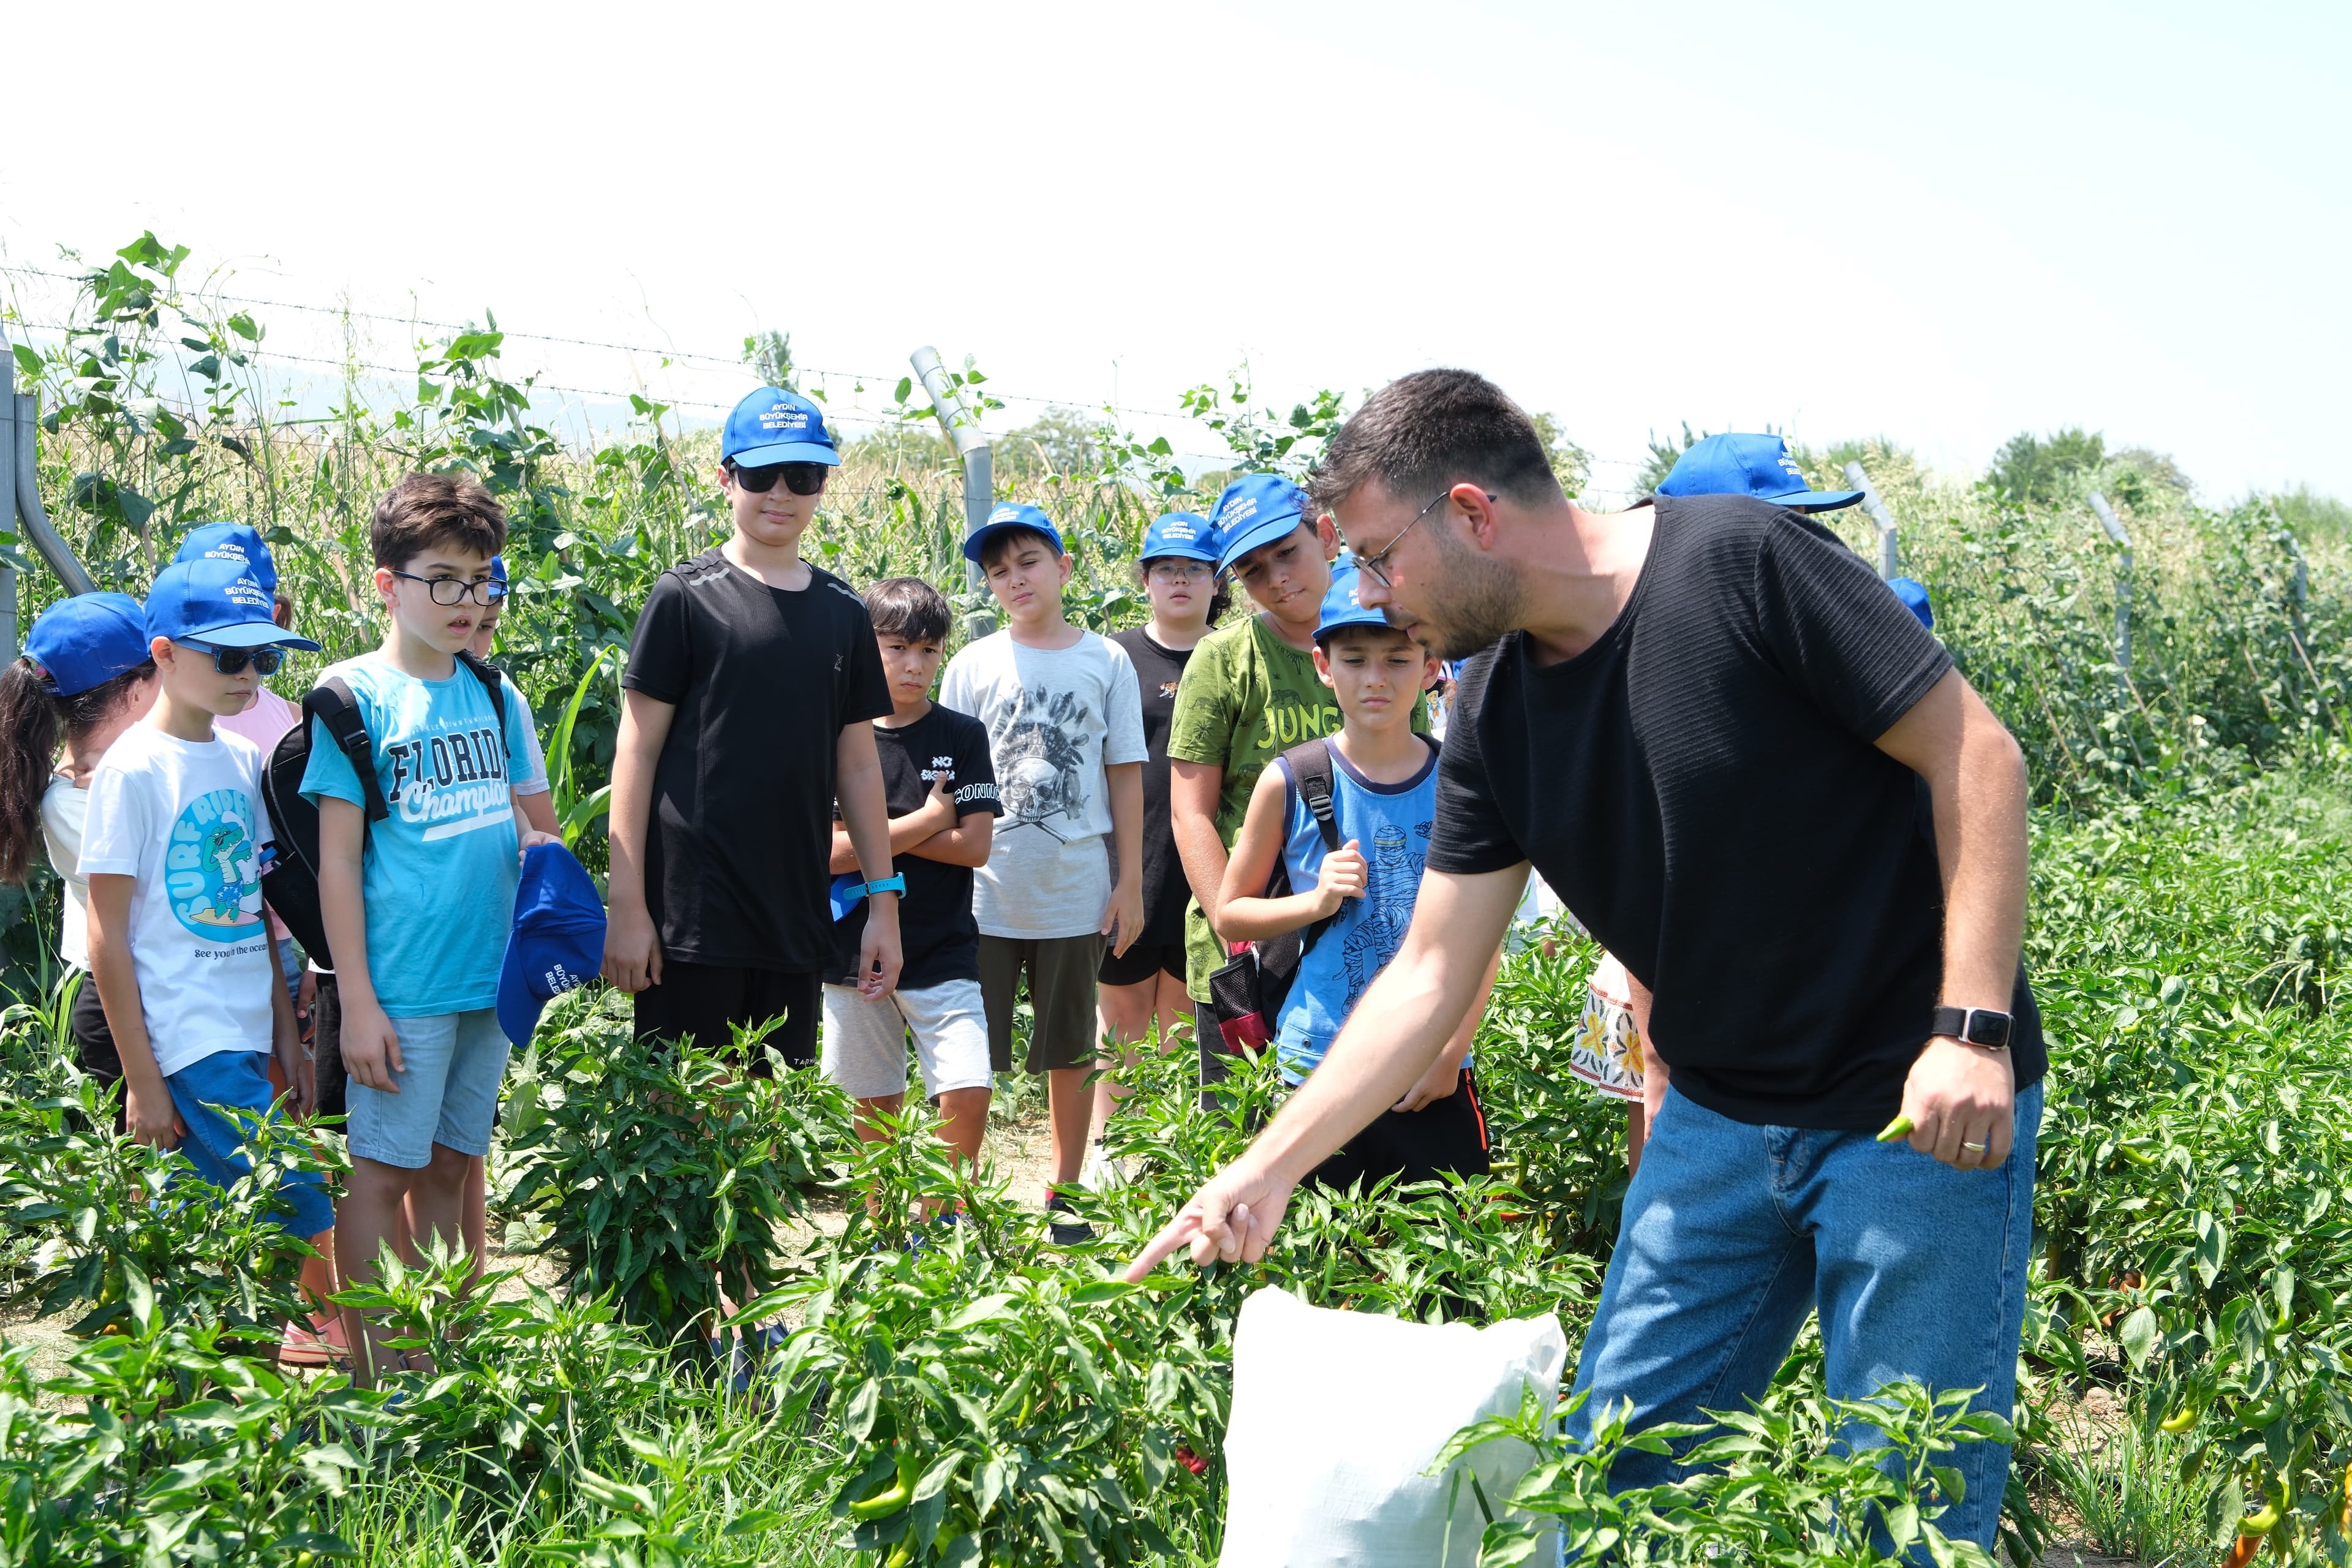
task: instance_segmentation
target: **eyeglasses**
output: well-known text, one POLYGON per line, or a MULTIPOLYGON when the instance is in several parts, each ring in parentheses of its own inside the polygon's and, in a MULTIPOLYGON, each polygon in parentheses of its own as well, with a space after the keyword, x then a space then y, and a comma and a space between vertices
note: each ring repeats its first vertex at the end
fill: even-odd
POLYGON ((264 647, 253 648, 226 647, 187 641, 183 646, 212 656, 215 670, 222 675, 232 676, 241 673, 250 665, 257 674, 267 677, 276 673, 283 663, 286 649, 275 647, 264 647))
POLYGON ((488 606, 499 604, 508 594, 508 584, 495 578, 485 578, 469 581, 451 576, 425 577, 394 569, 392 575, 425 584, 430 600, 438 606, 454 606, 471 595, 478 604, 488 606))
MULTIPOLYGON (((1414 526, 1450 497, 1454 491, 1450 487, 1428 503, 1379 551, 1368 555, 1358 553, 1354 558, 1360 570, 1370 573, 1385 588, 1393 588, 1392 584, 1381 564, 1414 526)), ((1486 497, 1490 503, 1496 499, 1490 491, 1486 497)))
POLYGON ((1213 563, 1184 558, 1163 557, 1155 559, 1146 563, 1147 574, 1171 584, 1214 576, 1213 563))
POLYGON ((750 493, 763 494, 772 492, 780 478, 791 494, 805 497, 817 495, 824 489, 830 466, 814 461, 792 461, 751 467, 741 467, 730 463, 728 468, 740 488, 750 493))

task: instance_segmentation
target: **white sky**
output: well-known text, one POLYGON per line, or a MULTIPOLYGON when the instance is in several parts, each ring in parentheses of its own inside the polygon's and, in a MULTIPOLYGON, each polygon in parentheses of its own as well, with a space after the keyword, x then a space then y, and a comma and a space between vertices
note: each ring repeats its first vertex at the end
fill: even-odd
MULTIPOLYGON (((916 343, 977 354, 1001 393, 1150 412, 1246 358, 1273 398, 1323 384, 1356 391, 1433 362, 1479 367, 1609 460, 1636 460, 1652 428, 1780 426, 1813 442, 1885 432, 1950 470, 1977 470, 2010 434, 2076 423, 2174 454, 2211 500, 2297 481, 2351 496, 2352 220, 2352 5, 1685 2, 1677 5, 1328 4, 558 7, 409 1, 399 6, 15 6, 5 24, 0 264, 54 267, 61 244, 100 257, 150 226, 238 294, 451 321, 494 310, 505 328, 731 356, 752 327, 787 328, 803 363, 895 382, 916 343)), ((560 384, 724 402, 749 384, 739 371, 518 341, 509 357, 560 384)), ((273 349, 316 351, 331 321, 263 309, 273 349)), ((380 323, 362 347, 406 365, 407 328, 380 323)), ((38 319, 40 280, 0 274, 0 291, 38 319)))

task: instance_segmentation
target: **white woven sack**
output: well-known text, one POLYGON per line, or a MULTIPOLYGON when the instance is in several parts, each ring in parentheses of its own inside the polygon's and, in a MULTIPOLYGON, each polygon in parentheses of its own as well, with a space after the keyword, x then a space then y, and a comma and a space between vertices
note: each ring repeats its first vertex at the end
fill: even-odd
POLYGON ((1224 1449, 1230 1497, 1219 1568, 1474 1568, 1484 1521, 1466 1477, 1461 1481, 1449 1545, 1446 1507, 1455 1471, 1473 1470, 1496 1508, 1534 1460, 1524 1445, 1492 1443, 1437 1476, 1425 1474, 1446 1442, 1462 1427, 1487 1415, 1516 1412, 1523 1387, 1532 1386, 1548 1407, 1556 1400, 1568 1348, 1557 1317, 1504 1321, 1482 1330, 1465 1324, 1431 1325, 1307 1306, 1285 1291, 1268 1287, 1247 1298, 1235 1330, 1231 1417, 1224 1449))

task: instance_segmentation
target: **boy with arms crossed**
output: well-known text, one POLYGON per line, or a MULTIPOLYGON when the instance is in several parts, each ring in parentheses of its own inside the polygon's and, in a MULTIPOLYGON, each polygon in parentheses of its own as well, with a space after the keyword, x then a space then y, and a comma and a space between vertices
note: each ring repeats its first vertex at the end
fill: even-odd
MULTIPOLYGON (((886 784, 894 871, 907 882, 900 984, 890 995, 869 1003, 855 988, 863 913, 853 905, 835 924, 835 967, 824 984, 824 1071, 856 1102, 856 1134, 870 1142, 885 1136, 872 1113, 899 1111, 907 1085, 907 1036, 913 1035, 928 1096, 939 1108, 939 1135, 965 1161, 978 1160, 992 1085, 986 1014, 980 984, 979 932, 972 913, 973 868, 987 864, 998 800, 986 732, 976 720, 931 701, 928 694, 942 660, 952 609, 939 591, 919 578, 900 577, 876 584, 865 595, 893 703, 893 713, 872 725, 886 784)), ((831 865, 836 876, 857 871, 856 851, 844 828, 835 827, 831 865)))
MULTIPOLYGON (((888 879, 888 821, 872 721, 893 712, 866 605, 844 581, 803 561, 799 545, 839 455, 814 402, 772 386, 751 393, 730 413, 722 437, 720 482, 736 526, 726 542, 665 573, 652 589, 633 636, 611 795, 610 915, 604 976, 635 996, 639 1038, 694 1038, 705 1050, 730 1050, 735 1030, 777 1026, 768 1039, 790 1067, 815 1062, 822 975, 835 965, 828 892, 835 801, 866 875, 888 879)), ((857 990, 869 1001, 887 994, 899 975, 898 896, 894 887, 870 889, 855 968, 857 990)))
MULTIPOLYGON (((961 649, 947 668, 940 702, 980 720, 989 734, 1003 819, 975 887, 980 968, 994 1070, 1012 1071, 1013 1017, 1024 970, 1034 1014, 1025 1069, 1047 1075, 1056 1190, 1077 1180, 1088 1140, 1096 1045, 1097 976, 1106 947, 1123 954, 1142 931, 1142 722, 1133 668, 1116 644, 1066 621, 1060 596, 1072 563, 1050 519, 1035 507, 1006 504, 967 537, 962 552, 981 565, 1009 625, 961 649), (1118 864, 1114 881, 1103 838, 1108 833, 1118 864)), ((1057 1246, 1091 1240, 1090 1226, 1056 1218, 1051 1231, 1057 1246)), ((1058 1215, 1068 1204, 1058 1190, 1048 1192, 1047 1210, 1058 1215)))
MULTIPOLYGON (((1278 757, 1261 773, 1232 853, 1221 897, 1220 931, 1235 941, 1263 941, 1324 921, 1307 949, 1280 1016, 1276 1049, 1284 1080, 1296 1087, 1310 1075, 1375 975, 1395 954, 1410 924, 1435 817, 1438 748, 1410 728, 1413 700, 1433 673, 1436 662, 1417 641, 1359 603, 1356 570, 1342 566, 1325 601, 1316 637, 1315 667, 1344 714, 1340 731, 1328 738, 1331 807, 1342 845, 1329 852, 1292 765, 1296 752, 1278 757), (1262 896, 1278 859, 1295 892, 1281 899, 1262 896)), ((1488 1171, 1488 1140, 1468 1052, 1484 1008, 1483 994, 1416 1084, 1390 1110, 1309 1173, 1308 1182, 1337 1188, 1394 1175, 1408 1183, 1488 1171)))
MULTIPOLYGON (((531 714, 509 683, 494 688, 457 661, 498 586, 488 569, 506 535, 502 509, 478 482, 463 475, 410 474, 378 500, 370 531, 376 587, 391 622, 381 648, 323 671, 350 684, 370 735, 385 819, 366 820, 366 792, 350 760, 318 720, 300 793, 319 806, 320 912, 334 959, 352 1170, 337 1219, 336 1255, 348 1280, 372 1279, 385 1245, 400 1246, 404 1209, 417 1247, 464 1245, 461 1205, 472 1159, 486 1154, 509 1048, 493 1010, 523 847, 548 838, 524 824, 515 793, 531 714)), ((362 1382, 404 1363, 385 1325, 358 1322, 352 1313, 344 1325, 362 1382)))

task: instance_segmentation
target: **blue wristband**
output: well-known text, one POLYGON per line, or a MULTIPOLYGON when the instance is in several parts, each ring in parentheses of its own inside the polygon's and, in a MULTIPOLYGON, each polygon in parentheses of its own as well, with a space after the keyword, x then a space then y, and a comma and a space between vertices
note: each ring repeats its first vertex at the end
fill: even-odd
POLYGON ((862 891, 867 894, 885 892, 892 892, 903 895, 906 889, 904 874, 895 874, 887 879, 867 881, 862 885, 862 891))

